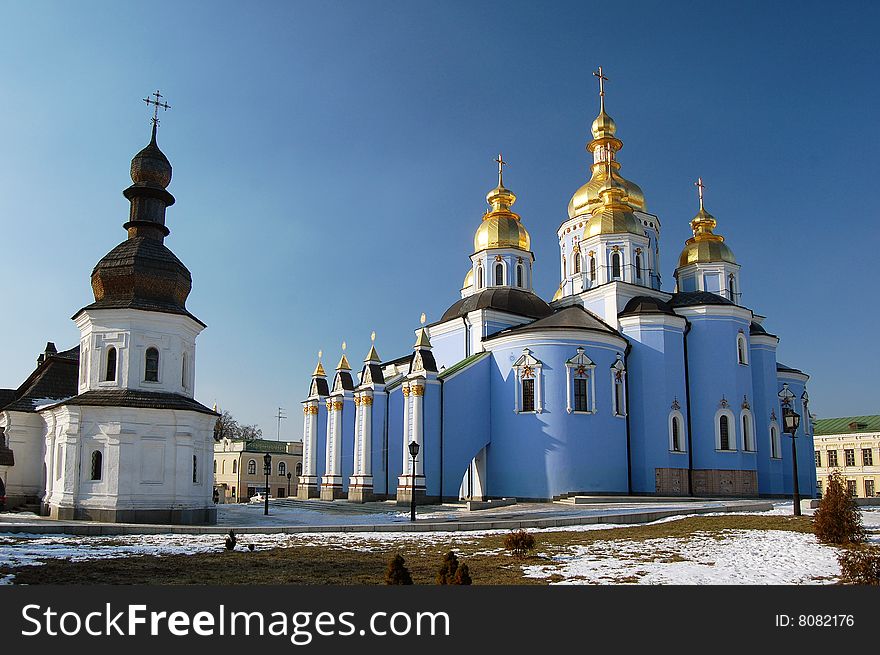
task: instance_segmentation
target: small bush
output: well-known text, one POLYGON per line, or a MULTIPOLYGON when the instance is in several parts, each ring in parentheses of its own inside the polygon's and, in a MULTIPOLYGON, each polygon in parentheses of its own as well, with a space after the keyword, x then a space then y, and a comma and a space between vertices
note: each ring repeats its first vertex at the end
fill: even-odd
POLYGON ((410 572, 405 566, 405 560, 398 552, 389 562, 388 566, 385 573, 385 585, 412 585, 413 583, 410 572))
POLYGON ((234 550, 236 545, 237 539, 234 530, 230 529, 230 530, 226 536, 225 541, 225 546, 227 550, 234 550))
POLYGON ((472 580, 469 571, 469 566, 465 563, 461 563, 457 569, 452 584, 461 585, 472 585, 472 580))
POLYGON ((819 541, 831 544, 844 544, 865 542, 866 533, 862 525, 861 513, 839 473, 836 472, 828 476, 828 483, 813 519, 814 531, 819 541))
POLYGON ((511 551, 516 556, 521 558, 526 556, 529 552, 535 548, 535 541, 534 536, 523 529, 509 533, 504 539, 504 547, 511 551))
POLYGON ((880 585, 880 548, 869 546, 864 546, 843 551, 838 557, 838 561, 841 568, 841 582, 845 584, 870 585, 880 585))
POLYGON ((454 584, 454 579, 459 566, 459 562, 457 557, 453 551, 449 551, 444 557, 440 568, 438 571, 436 578, 436 583, 440 585, 454 584))

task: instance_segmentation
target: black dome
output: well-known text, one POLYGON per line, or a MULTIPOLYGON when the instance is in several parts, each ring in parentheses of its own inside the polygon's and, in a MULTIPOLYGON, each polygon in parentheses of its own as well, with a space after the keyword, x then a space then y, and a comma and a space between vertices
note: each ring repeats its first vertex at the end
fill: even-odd
POLYGON ((659 314, 676 315, 669 303, 657 298, 648 296, 636 296, 630 300, 620 314, 622 316, 645 314, 659 314))
POLYGON ((440 322, 443 322, 464 316, 470 312, 480 309, 492 309, 530 318, 542 318, 550 315, 554 310, 542 299, 533 293, 514 288, 500 287, 484 290, 462 299, 450 306, 443 315, 440 322))

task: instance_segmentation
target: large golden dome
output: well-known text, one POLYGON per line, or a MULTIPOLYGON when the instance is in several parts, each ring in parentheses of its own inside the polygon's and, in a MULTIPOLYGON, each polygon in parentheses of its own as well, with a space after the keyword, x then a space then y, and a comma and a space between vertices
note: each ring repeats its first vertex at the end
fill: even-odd
MULTIPOLYGON (((607 177, 605 163, 599 162, 592 166, 592 176, 589 182, 578 189, 573 196, 568 206, 568 214, 570 218, 590 212, 600 201, 599 192, 607 177)), ((625 190, 624 201, 636 210, 647 211, 643 192, 637 184, 624 178, 617 173, 616 176, 625 190)), ((619 162, 613 162, 613 166, 619 167, 619 162)))
POLYGON ((483 220, 474 237, 474 247, 475 253, 490 248, 515 248, 526 251, 530 251, 530 235, 521 222, 518 214, 514 213, 509 209, 517 198, 513 192, 500 185, 487 194, 487 200, 492 208, 483 216, 483 220))
POLYGON ((610 164, 606 164, 606 178, 598 192, 599 198, 599 204, 595 205, 584 229, 583 239, 602 234, 621 234, 628 233, 640 235, 644 235, 644 229, 640 221, 636 218, 630 205, 625 202, 626 194, 626 188, 610 164))
POLYGON ((702 207, 691 223, 694 236, 687 240, 679 259, 679 268, 693 264, 704 263, 726 262, 733 264, 737 263, 732 251, 724 242, 724 236, 714 234, 713 230, 717 224, 717 220, 702 207))

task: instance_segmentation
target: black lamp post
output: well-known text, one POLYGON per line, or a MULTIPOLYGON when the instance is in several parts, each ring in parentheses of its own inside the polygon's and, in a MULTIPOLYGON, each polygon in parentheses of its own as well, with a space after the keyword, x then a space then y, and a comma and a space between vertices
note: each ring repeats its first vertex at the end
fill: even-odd
POLYGON ((287 495, 289 498, 290 494, 290 487, 292 475, 292 473, 288 471, 286 475, 288 483, 287 488, 287 495))
POLYGON ((269 515, 269 477, 271 470, 271 463, 272 459, 270 454, 266 453, 264 456, 264 471, 266 479, 264 502, 264 515, 269 515))
POLYGON ((411 521, 416 521, 416 499, 415 495, 416 467, 416 459, 420 449, 419 443, 412 441, 409 445, 409 451, 412 458, 411 492, 411 521))
POLYGON ((794 516, 801 516, 798 474, 797 456, 796 447, 796 432, 798 428, 800 419, 800 415, 788 407, 783 407, 783 417, 784 431, 791 437, 793 466, 793 492, 794 516))

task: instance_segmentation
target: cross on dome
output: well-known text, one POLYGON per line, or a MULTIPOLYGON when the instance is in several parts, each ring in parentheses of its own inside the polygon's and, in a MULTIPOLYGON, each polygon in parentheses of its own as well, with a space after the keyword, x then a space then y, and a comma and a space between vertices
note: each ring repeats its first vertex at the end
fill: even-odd
POLYGON ((166 111, 172 107, 166 102, 162 102, 160 99, 164 97, 158 90, 142 100, 149 106, 154 106, 154 114, 150 121, 157 127, 159 124, 158 113, 159 107, 166 111), (155 96, 155 100, 151 99, 155 96))
POLYGON ((499 179, 498 186, 503 188, 503 167, 509 164, 504 161, 500 152, 494 161, 498 164, 498 173, 499 179))

